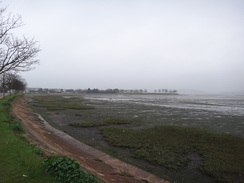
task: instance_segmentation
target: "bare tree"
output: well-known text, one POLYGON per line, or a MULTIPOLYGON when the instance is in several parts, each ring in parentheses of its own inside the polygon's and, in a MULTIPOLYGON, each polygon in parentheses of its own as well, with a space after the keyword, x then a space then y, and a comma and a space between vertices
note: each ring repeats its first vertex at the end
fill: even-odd
POLYGON ((27 84, 26 83, 23 78, 21 78, 18 74, 17 77, 12 81, 11 90, 14 90, 15 93, 17 93, 25 91, 26 89, 27 84))
POLYGON ((12 15, 11 13, 7 14, 6 12, 6 8, 0 8, 0 74, 2 74, 8 71, 28 71, 32 69, 34 64, 40 63, 39 62, 39 60, 35 58, 40 50, 39 47, 34 39, 29 39, 25 37, 24 37, 20 39, 13 35, 13 30, 22 26, 23 26, 23 24, 21 16, 12 15))
POLYGON ((3 73, 0 78, 1 88, 2 86, 3 92, 3 97, 5 93, 6 92, 10 90, 12 81, 13 81, 16 76, 15 74, 9 73, 3 73))
POLYGON ((1 75, 0 80, 1 87, 3 88, 3 91, 9 92, 10 95, 13 89, 15 92, 24 91, 26 88, 26 83, 22 77, 21 76, 14 73, 9 73, 9 72, 7 73, 3 73, 5 74, 1 75))
POLYGON ((5 88, 7 92, 8 90, 10 95, 11 94, 11 90, 13 87, 12 88, 14 80, 18 78, 19 77, 15 74, 11 73, 4 73, 4 80, 3 78, 4 82, 3 85, 4 83, 4 88, 5 88))

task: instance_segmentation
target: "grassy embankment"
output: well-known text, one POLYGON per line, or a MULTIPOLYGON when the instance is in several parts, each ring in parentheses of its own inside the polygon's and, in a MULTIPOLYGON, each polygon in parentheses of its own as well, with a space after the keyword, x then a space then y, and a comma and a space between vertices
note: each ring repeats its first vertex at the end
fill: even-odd
POLYGON ((45 159, 39 155, 42 153, 36 146, 29 145, 26 141, 27 140, 23 134, 23 130, 19 122, 15 121, 14 119, 10 114, 10 103, 17 96, 9 96, 0 100, 0 153, 0 175, 2 183, 13 183, 26 182, 31 183, 56 182, 53 177, 52 177, 45 172, 45 167, 43 163, 45 159))
POLYGON ((46 159, 43 154, 41 150, 37 147, 33 145, 29 144, 28 139, 24 135, 24 131, 20 123, 13 118, 10 113, 10 103, 18 96, 9 96, 5 98, 0 100, 0 167, 0 183, 18 183, 22 182, 35 183, 52 182, 87 183, 92 183, 99 182, 98 179, 82 170, 79 165, 76 161, 66 157, 55 157, 46 159), (46 173, 49 172, 50 174, 46 173))

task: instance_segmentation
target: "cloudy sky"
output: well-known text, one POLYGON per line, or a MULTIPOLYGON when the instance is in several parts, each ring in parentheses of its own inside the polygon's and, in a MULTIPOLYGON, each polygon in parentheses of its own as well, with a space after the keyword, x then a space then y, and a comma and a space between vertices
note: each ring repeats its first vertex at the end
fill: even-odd
POLYGON ((26 80, 29 87, 66 88, 94 88, 105 89, 109 88, 132 89, 190 89, 219 92, 224 91, 244 91, 244 0, 238 0, 68 0, 4 0, 0 6, 8 5, 8 11, 21 15, 25 25, 17 30, 17 34, 35 38, 39 43, 42 51, 38 55, 40 63, 35 70, 21 74, 26 80))

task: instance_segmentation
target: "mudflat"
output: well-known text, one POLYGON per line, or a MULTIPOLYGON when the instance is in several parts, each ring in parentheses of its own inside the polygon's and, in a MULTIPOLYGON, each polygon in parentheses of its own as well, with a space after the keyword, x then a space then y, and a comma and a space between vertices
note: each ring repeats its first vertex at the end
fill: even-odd
POLYGON ((242 161, 243 144, 243 138, 239 138, 244 134, 243 122, 244 100, 241 96, 226 96, 210 95, 204 96, 198 95, 192 96, 182 95, 150 95, 116 94, 112 95, 104 94, 62 95, 48 95, 40 95, 28 96, 29 105, 35 112, 39 114, 50 124, 61 131, 66 133, 78 140, 101 151, 142 168, 164 179, 173 181, 194 182, 214 182, 215 178, 221 180, 224 176, 226 181, 230 179, 237 181, 243 180, 243 174, 239 170, 243 169, 243 166, 239 166, 242 161), (232 170, 228 172, 230 165, 232 170), (235 135, 230 137, 228 134, 235 135), (206 131, 197 131, 202 129, 206 131))

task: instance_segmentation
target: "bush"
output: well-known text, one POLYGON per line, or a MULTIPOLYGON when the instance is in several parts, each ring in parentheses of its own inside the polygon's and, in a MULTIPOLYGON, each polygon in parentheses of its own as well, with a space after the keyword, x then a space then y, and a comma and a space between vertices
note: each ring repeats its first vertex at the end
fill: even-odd
POLYGON ((73 159, 66 157, 51 157, 46 160, 47 166, 47 167, 46 171, 53 175, 54 175, 55 179, 56 179, 61 182, 68 183, 97 183, 99 182, 97 178, 92 175, 85 172, 81 169, 79 163, 73 159))
POLYGON ((24 130, 22 126, 19 122, 12 122, 14 123, 10 123, 12 124, 10 125, 12 130, 15 132, 20 133, 24 133, 24 130))

